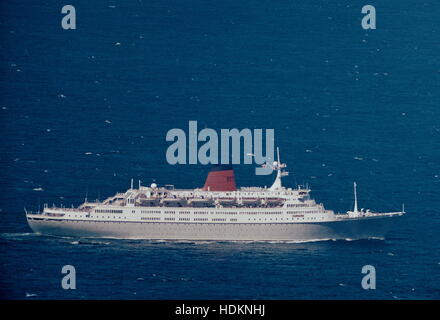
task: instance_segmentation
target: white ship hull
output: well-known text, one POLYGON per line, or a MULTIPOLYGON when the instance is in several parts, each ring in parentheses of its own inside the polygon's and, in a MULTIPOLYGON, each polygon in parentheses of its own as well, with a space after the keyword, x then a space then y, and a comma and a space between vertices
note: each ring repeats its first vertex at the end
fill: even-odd
POLYGON ((117 222, 107 221, 73 220, 30 218, 28 222, 34 232, 47 235, 60 236, 102 238, 135 239, 191 240, 231 240, 254 241, 313 241, 333 239, 353 239, 384 238, 391 222, 396 215, 392 214, 375 217, 347 218, 324 222, 284 223, 192 223, 158 222, 117 222))

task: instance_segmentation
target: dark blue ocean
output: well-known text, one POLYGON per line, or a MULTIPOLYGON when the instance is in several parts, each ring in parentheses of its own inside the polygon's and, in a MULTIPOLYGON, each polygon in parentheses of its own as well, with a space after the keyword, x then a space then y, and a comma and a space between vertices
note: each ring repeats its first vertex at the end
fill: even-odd
MULTIPOLYGON (((440 299, 440 62, 440 4, 436 1, 352 1, 344 0, 286 1, 201 1, 165 0, 109 1, 23 1, 0 1, 0 296, 4 299, 440 299), (81 204, 85 199, 102 199, 128 189, 131 178, 147 183, 172 184, 179 188, 201 187, 209 168, 202 165, 169 165, 166 160, 166 133, 173 128, 187 129, 189 120, 197 120, 200 128, 274 128, 276 142, 291 174, 283 180, 285 185, 310 184, 313 197, 330 209, 343 213, 353 207, 352 182, 357 181, 360 207, 381 211, 399 211, 403 202, 408 214, 395 222, 385 240, 331 241, 305 243, 136 241, 57 238, 34 235, 26 223, 24 208, 37 211, 44 203, 69 206, 81 204), (361 26, 361 7, 367 4, 376 6, 377 29, 365 31, 361 26), (61 269, 65 264, 76 267, 77 290, 63 290, 61 269), (63 30, 61 8, 67 4, 75 5, 77 30, 63 30), (374 265, 377 274, 375 291, 361 288, 363 265, 374 265)), ((255 165, 237 165, 235 171, 238 186, 269 186, 275 176, 255 176, 255 165)))

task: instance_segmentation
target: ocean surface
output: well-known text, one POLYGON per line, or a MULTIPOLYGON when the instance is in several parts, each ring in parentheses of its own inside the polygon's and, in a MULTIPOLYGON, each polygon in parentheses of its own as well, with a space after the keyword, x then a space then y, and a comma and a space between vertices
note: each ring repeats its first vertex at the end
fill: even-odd
MULTIPOLYGON (((0 1, 0 298, 5 299, 440 299, 440 63, 440 3, 436 1, 398 0, 386 1, 266 1, 185 1, 181 0, 121 1, 75 1, 77 30, 63 30, 61 8, 67 3, 60 1, 16 1, 0 1), (200 128, 275 129, 275 141, 291 174, 282 181, 286 186, 311 185, 313 198, 340 213, 353 207, 352 182, 357 181, 360 207, 381 211, 399 211, 404 202, 407 214, 395 222, 385 240, 329 241, 301 243, 283 242, 223 242, 157 241, 57 238, 34 235, 27 225, 24 210, 38 210, 44 203, 69 206, 81 204, 85 199, 102 199, 129 188, 130 178, 148 183, 173 184, 178 188, 201 187, 209 168, 202 165, 169 165, 166 160, 166 133, 173 128, 187 129, 189 120, 197 120, 200 128), (367 4, 376 6, 377 30, 363 30, 361 7, 367 4), (76 267, 77 290, 64 290, 61 286, 63 265, 76 267), (376 267, 376 290, 364 290, 361 286, 363 265, 376 267)), ((235 167, 238 186, 270 186, 275 176, 255 176, 255 165, 239 165, 235 167)))

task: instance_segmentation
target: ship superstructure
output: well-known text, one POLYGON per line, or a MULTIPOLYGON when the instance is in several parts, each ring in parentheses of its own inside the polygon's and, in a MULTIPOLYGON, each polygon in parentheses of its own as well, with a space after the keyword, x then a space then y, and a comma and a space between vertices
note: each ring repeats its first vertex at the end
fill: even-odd
POLYGON ((289 174, 283 170, 287 166, 280 162, 278 150, 278 160, 269 165, 276 171, 275 181, 270 188, 252 187, 236 188, 234 173, 231 165, 214 165, 201 189, 175 189, 173 185, 158 186, 154 182, 149 186, 142 186, 140 182, 135 189, 132 180, 130 189, 123 193, 118 193, 100 202, 85 202, 77 208, 44 207, 43 213, 26 213, 29 225, 36 232, 44 234, 63 236, 183 240, 296 240, 301 241, 335 239, 383 238, 391 218, 403 215, 405 210, 381 214, 357 209, 356 183, 355 186, 355 204, 354 209, 343 214, 336 214, 311 198, 309 189, 304 187, 287 188, 282 185, 282 178, 289 174))

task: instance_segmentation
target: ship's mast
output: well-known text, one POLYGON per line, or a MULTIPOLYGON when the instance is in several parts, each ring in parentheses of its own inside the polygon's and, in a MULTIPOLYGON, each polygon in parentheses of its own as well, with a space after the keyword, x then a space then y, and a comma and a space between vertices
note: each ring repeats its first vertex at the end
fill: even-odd
POLYGON ((354 211, 352 212, 357 213, 358 213, 358 209, 357 196, 357 185, 355 181, 354 184, 354 211))
POLYGON ((277 174, 276 178, 274 182, 270 188, 270 190, 277 190, 282 189, 282 185, 281 178, 288 175, 288 172, 285 172, 281 170, 286 167, 286 164, 281 163, 280 158, 280 154, 278 146, 277 148, 277 161, 274 162, 272 166, 271 166, 273 170, 277 170, 277 174))

